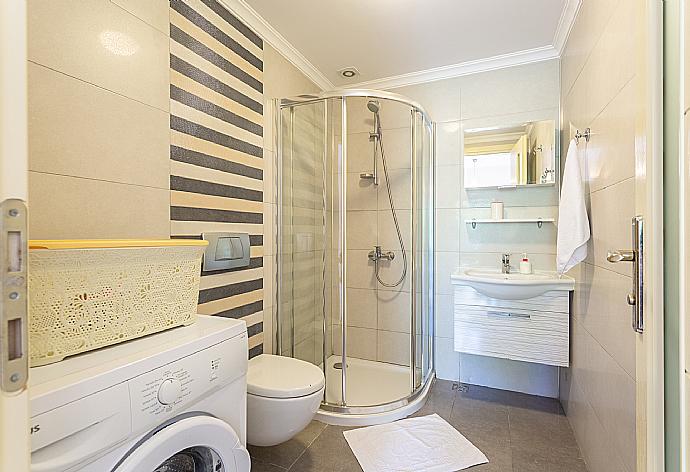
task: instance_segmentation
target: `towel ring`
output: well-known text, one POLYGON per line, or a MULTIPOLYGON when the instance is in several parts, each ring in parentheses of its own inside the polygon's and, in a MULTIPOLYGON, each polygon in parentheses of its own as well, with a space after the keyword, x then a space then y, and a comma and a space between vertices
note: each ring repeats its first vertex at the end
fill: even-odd
POLYGON ((579 139, 584 138, 586 142, 590 141, 591 134, 591 130, 589 127, 584 130, 584 132, 580 132, 579 130, 576 131, 575 136, 576 144, 579 144, 579 139))

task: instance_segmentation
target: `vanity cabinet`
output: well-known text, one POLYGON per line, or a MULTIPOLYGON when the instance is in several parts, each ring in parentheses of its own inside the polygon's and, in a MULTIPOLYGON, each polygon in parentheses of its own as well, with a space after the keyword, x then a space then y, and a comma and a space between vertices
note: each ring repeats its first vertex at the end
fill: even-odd
POLYGON ((454 285, 454 348, 457 352, 565 367, 569 366, 569 318, 570 290, 552 290, 535 297, 521 300, 507 300, 488 297, 465 285, 454 285))

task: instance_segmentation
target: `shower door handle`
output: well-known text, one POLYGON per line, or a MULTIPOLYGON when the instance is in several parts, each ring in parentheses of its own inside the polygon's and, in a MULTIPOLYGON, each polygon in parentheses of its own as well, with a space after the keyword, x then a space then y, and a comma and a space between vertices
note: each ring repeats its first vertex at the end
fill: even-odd
POLYGON ((644 226, 642 216, 637 216, 632 218, 632 223, 631 227, 632 231, 633 250, 625 250, 609 251, 607 255, 607 261, 611 263, 629 262, 633 263, 633 283, 632 292, 627 295, 627 303, 632 306, 632 329, 638 333, 643 333, 644 329, 644 236, 643 232, 644 226))

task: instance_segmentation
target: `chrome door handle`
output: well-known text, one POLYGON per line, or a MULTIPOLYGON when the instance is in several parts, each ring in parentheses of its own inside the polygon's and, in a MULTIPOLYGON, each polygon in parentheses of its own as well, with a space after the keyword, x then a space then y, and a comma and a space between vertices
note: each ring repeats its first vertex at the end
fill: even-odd
POLYGON ((632 292, 627 295, 627 303, 632 306, 633 317, 632 326, 637 333, 642 333, 644 329, 644 259, 643 216, 637 216, 632 218, 632 237, 634 250, 624 250, 608 251, 607 257, 607 261, 611 263, 629 262, 633 262, 633 287, 632 292))
POLYGON ((507 312, 489 311, 488 310, 487 315, 492 316, 506 317, 513 318, 519 318, 530 319, 532 315, 528 314, 517 313, 507 312))
POLYGON ((608 251, 607 256, 607 261, 611 263, 628 262, 633 262, 636 260, 636 256, 635 251, 631 250, 617 250, 615 251, 608 251))

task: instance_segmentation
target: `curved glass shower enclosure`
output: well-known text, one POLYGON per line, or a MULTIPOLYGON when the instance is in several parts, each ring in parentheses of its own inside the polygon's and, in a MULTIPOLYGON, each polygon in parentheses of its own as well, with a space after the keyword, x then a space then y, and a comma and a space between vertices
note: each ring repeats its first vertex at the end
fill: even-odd
POLYGON ((303 96, 277 101, 277 176, 276 325, 276 353, 309 361, 325 370, 326 388, 318 419, 340 424, 369 424, 405 417, 422 404, 434 375, 433 350, 433 219, 434 215, 433 124, 421 106, 401 95, 371 90, 345 90, 314 96, 303 96))

